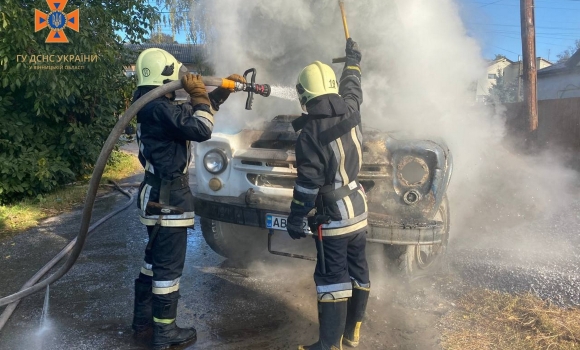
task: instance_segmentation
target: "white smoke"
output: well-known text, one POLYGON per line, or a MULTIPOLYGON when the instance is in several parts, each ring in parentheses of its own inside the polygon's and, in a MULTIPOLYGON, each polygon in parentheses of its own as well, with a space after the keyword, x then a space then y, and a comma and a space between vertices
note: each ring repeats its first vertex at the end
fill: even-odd
MULTIPOLYGON (((415 138, 443 139, 454 155, 455 167, 449 192, 454 225, 454 235, 469 229, 480 230, 483 222, 492 222, 499 215, 516 215, 533 202, 536 213, 555 207, 554 195, 567 193, 567 187, 575 175, 567 171, 551 155, 549 168, 538 158, 514 156, 501 145, 505 132, 502 111, 476 104, 473 85, 486 71, 486 64, 477 41, 467 35, 457 2, 453 0, 421 1, 367 0, 363 1, 347 0, 345 4, 351 37, 358 42, 363 53, 362 61, 364 102, 361 110, 365 128, 403 131, 415 138)), ((330 64, 333 57, 344 56, 345 39, 337 0, 255 0, 249 1, 213 0, 204 2, 204 15, 212 18, 210 57, 218 75, 225 76, 254 66, 258 72, 257 82, 289 86, 293 86, 301 68, 316 60, 330 64)), ((255 97, 253 112, 243 110, 245 95, 240 94, 231 97, 216 117, 217 131, 235 131, 248 126, 254 126, 279 114, 299 114, 300 110, 298 103, 272 98, 255 97)), ((333 65, 339 75, 343 65, 333 65)))

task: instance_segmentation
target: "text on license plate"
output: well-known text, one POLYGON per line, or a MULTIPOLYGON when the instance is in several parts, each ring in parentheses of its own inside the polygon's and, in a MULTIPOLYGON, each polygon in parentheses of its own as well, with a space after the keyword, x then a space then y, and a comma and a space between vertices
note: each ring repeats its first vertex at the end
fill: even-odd
MULTIPOLYGON (((286 231, 287 219, 287 218, 288 217, 271 214, 266 214, 266 228, 271 229, 278 230, 282 230, 286 231)), ((310 232, 310 229, 308 225, 307 219, 304 219, 303 224, 303 228, 305 232, 310 232)))

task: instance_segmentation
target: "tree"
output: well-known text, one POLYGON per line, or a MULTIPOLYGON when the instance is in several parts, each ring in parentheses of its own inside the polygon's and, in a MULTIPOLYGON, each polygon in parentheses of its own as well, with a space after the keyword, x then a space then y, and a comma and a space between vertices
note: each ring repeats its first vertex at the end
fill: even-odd
POLYGON ((161 16, 157 25, 161 24, 170 26, 174 38, 176 33, 185 32, 188 42, 195 44, 204 44, 211 40, 211 17, 206 10, 206 2, 202 0, 155 0, 155 4, 159 7, 161 16))
POLYGON ((192 66, 194 72, 198 74, 200 74, 204 76, 211 76, 215 74, 215 71, 212 64, 206 60, 204 54, 200 52, 195 52, 190 65, 192 66))
POLYGON ((505 78, 501 71, 498 70, 496 82, 489 90, 489 102, 496 103, 512 103, 520 101, 520 96, 518 96, 518 82, 516 81, 509 82, 505 80, 505 78))
POLYGON ((103 144, 118 116, 125 106, 122 93, 131 89, 131 82, 124 74, 123 68, 134 62, 136 56, 123 47, 123 41, 138 42, 148 33, 152 23, 157 19, 155 8, 140 0, 69 0, 64 11, 68 13, 76 8, 80 8, 80 29, 77 33, 65 27, 64 32, 69 39, 69 44, 46 44, 45 40, 49 32, 48 28, 35 33, 34 28, 35 9, 49 12, 46 0, 3 0, 3 5, 0 9, 0 65, 2 69, 0 73, 0 203, 6 203, 27 196, 35 196, 69 182, 82 175, 89 174, 103 144), (120 32, 126 33, 124 38, 119 37, 120 32))
POLYGON ((562 63, 567 61, 573 54, 579 50, 580 50, 580 39, 575 41, 575 45, 570 47, 564 51, 557 55, 558 60, 557 63, 562 63))
POLYGON ((496 54, 493 60, 494 61, 502 59, 506 59, 508 58, 504 55, 500 54, 496 54))
POLYGON ((156 30, 158 31, 152 33, 148 41, 149 43, 160 44, 168 44, 177 43, 172 36, 161 32, 160 30, 156 30))

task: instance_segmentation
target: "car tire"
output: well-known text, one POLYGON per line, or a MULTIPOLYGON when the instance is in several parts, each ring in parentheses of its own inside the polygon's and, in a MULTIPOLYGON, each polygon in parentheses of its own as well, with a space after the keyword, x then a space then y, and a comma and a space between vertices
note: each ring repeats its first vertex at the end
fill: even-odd
POLYGON ((212 250, 221 256, 236 261, 249 261, 256 260, 265 255, 267 251, 267 230, 261 228, 244 226, 203 218, 201 218, 201 229, 203 237, 212 250))
POLYGON ((449 237, 450 223, 450 217, 449 202, 447 196, 444 196, 443 200, 433 220, 442 221, 444 225, 443 241, 439 244, 430 246, 412 245, 403 246, 395 245, 385 245, 384 250, 385 254, 388 259, 390 269, 401 275, 410 278, 419 277, 436 273, 440 271, 445 260, 449 237))

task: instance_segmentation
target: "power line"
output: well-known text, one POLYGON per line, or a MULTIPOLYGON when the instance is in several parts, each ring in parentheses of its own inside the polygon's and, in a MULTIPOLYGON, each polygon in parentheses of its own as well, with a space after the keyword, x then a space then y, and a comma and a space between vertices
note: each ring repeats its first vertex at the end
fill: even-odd
MULTIPOLYGON (((470 25, 487 26, 509 27, 515 27, 520 28, 520 25, 513 24, 495 23, 490 23, 470 22, 463 22, 470 25)), ((569 29, 576 30, 580 31, 580 27, 558 27, 540 26, 536 26, 536 28, 541 29, 565 29, 563 30, 569 29)))
POLYGON ((517 55, 521 55, 521 52, 519 53, 503 48, 495 45, 488 45, 496 48, 497 48, 504 51, 512 53, 517 55))
MULTIPOLYGON (((491 6, 489 5, 500 6, 518 7, 521 5, 517 4, 498 4, 499 1, 491 3, 487 3, 475 1, 472 3, 477 4, 485 5, 479 7, 491 6)), ((536 9, 543 9, 558 10, 579 11, 580 11, 580 8, 564 8, 560 7, 540 6, 535 6, 536 9)))
MULTIPOLYGON (((571 46, 569 45, 563 45, 545 42, 536 40, 536 42, 541 44, 553 46, 557 46, 567 48, 571 46)), ((521 40, 521 37, 515 37, 503 34, 498 34, 498 36, 499 36, 511 39, 518 40, 518 41, 521 40)))
POLYGON ((485 4, 481 6, 479 6, 480 8, 495 4, 500 2, 504 0, 498 0, 496 1, 491 3, 485 4))

